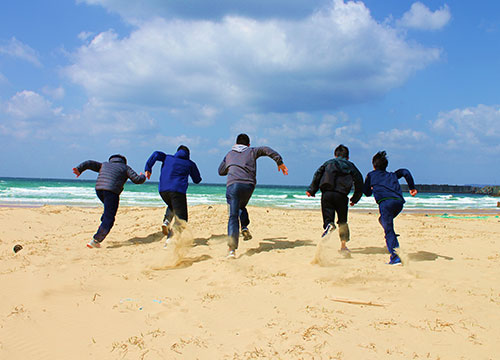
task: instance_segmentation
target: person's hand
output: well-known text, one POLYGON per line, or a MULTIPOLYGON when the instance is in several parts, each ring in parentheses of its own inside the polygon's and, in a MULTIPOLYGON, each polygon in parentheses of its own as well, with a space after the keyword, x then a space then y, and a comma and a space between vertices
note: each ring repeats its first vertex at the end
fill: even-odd
POLYGON ((306 191, 306 195, 309 197, 315 197, 315 195, 313 195, 308 191, 306 191))
POLYGON ((350 201, 350 206, 354 206, 356 204, 352 201, 350 201))
POLYGON ((416 189, 412 189, 410 190, 409 191, 409 192, 411 196, 415 196, 418 192, 416 189))
POLYGON ((278 171, 282 171, 284 175, 288 175, 288 171, 287 167, 283 164, 282 164, 278 166, 278 171))
POLYGON ((81 174, 80 172, 77 168, 74 168, 72 169, 73 173, 77 176, 75 177, 79 177, 81 174))
POLYGON ((147 178, 149 180, 151 176, 151 172, 147 171, 145 171, 145 175, 147 178))

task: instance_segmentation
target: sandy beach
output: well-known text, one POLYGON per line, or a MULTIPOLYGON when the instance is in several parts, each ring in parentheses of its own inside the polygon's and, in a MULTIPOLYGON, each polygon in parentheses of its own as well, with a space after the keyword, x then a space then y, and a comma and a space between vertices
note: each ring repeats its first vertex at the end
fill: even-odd
POLYGON ((351 258, 345 258, 338 254, 339 241, 337 232, 321 241, 321 211, 249 207, 253 240, 240 243, 236 259, 226 259, 227 210, 225 205, 190 207, 189 227, 164 250, 164 237, 159 228, 164 208, 120 208, 114 228, 99 250, 85 248, 99 224, 101 208, 46 206, 38 208, 0 208, 0 285, 0 359, 409 359, 498 359, 500 348, 500 219, 494 214, 469 214, 448 212, 445 218, 436 213, 403 212, 396 220, 404 266, 388 266, 382 227, 377 223, 377 211, 349 212, 351 258), (18 243, 24 248, 15 254, 13 248, 18 243))

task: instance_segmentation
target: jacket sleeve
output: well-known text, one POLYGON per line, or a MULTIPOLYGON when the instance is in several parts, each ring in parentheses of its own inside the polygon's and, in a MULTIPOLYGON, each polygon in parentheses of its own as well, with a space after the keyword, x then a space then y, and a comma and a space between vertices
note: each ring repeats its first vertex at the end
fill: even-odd
POLYGON ((326 166, 325 162, 323 165, 318 168, 313 177, 313 179, 307 191, 308 191, 313 197, 319 189, 319 185, 322 177, 325 171, 326 166))
POLYGON ((402 168, 404 169, 398 169, 395 173, 398 179, 402 177, 404 177, 407 183, 410 190, 411 190, 415 189, 415 185, 414 180, 409 170, 402 168))
POLYGON ((262 156, 267 156, 274 160, 277 164, 279 166, 283 164, 283 161, 281 155, 270 147, 262 146, 264 147, 259 147, 255 148, 256 150, 256 158, 258 158, 262 156))
POLYGON ((219 175, 222 176, 226 176, 228 173, 228 166, 226 164, 226 157, 224 157, 224 158, 219 166, 218 171, 219 175))
POLYGON ((82 173, 86 170, 91 170, 97 172, 99 172, 102 166, 102 163, 96 161, 90 160, 88 160, 83 162, 76 167, 80 173, 82 173))
POLYGON ((146 163, 145 167, 145 171, 152 172, 152 169, 157 160, 158 161, 164 162, 166 155, 165 153, 159 151, 155 151, 149 158, 146 163))
POLYGON ((127 166, 127 175, 130 180, 134 183, 137 184, 141 184, 145 182, 146 178, 146 176, 144 175, 139 175, 129 166, 127 166))
POLYGON ((197 184, 201 182, 202 180, 199 170, 197 166, 194 162, 192 162, 190 170, 190 174, 191 178, 195 184, 197 184))
POLYGON ((365 196, 370 196, 372 195, 372 191, 370 178, 370 174, 367 174, 365 181, 363 185, 363 192, 365 196))
POLYGON ((363 192, 363 178, 361 173, 353 163, 352 165, 353 167, 352 174, 354 185, 354 191, 353 195, 350 200, 351 202, 355 204, 359 201, 362 196, 363 192))

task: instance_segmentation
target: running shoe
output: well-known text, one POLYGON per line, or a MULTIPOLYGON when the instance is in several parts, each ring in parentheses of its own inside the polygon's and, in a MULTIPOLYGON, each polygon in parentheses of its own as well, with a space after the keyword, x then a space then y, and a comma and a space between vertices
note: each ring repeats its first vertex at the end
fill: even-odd
POLYGON ((101 248, 101 244, 93 239, 88 243, 87 242, 87 247, 90 248, 101 248))
POLYGON ((321 237, 325 237, 329 232, 335 230, 336 228, 334 224, 333 223, 329 223, 326 227, 321 237))
POLYGON ((252 239, 252 236, 249 230, 247 229, 249 228, 243 228, 241 234, 242 232, 243 238, 244 239, 242 240, 247 241, 252 239))

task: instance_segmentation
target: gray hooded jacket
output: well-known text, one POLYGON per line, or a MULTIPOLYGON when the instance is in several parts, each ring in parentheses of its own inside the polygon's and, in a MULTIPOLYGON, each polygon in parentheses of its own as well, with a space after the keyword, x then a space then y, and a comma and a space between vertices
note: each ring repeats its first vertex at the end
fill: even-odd
POLYGON ((282 158, 279 153, 269 147, 250 147, 243 145, 237 144, 233 146, 231 151, 227 153, 220 165, 218 171, 219 175, 223 176, 227 175, 227 186, 236 183, 256 184, 256 159, 262 156, 267 156, 274 160, 277 164, 279 166, 283 164, 282 158))
POLYGON ((114 155, 110 157, 108 162, 101 163, 96 161, 90 160, 84 162, 77 166, 78 171, 81 173, 88 169, 99 173, 95 186, 96 190, 107 190, 119 194, 123 191, 124 183, 129 179, 136 184, 140 184, 144 183, 146 179, 145 175, 139 175, 130 167, 126 163, 126 158, 120 155, 114 155))

